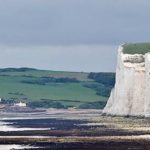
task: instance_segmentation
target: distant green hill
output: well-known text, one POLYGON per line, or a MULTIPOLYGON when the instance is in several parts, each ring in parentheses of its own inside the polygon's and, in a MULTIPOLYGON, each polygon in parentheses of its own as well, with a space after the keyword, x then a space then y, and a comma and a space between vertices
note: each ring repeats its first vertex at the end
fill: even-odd
POLYGON ((137 54, 135 53, 140 54, 144 54, 148 52, 150 52, 150 43, 128 43, 130 44, 125 44, 123 45, 124 49, 123 52, 127 54, 137 54))
POLYGON ((73 72, 55 71, 40 70, 29 68, 6 68, 4 69, 0 69, 0 98, 2 98, 4 103, 9 103, 20 100, 26 102, 29 106, 34 107, 43 107, 66 108, 70 107, 85 108, 103 108, 107 100, 114 83, 114 79, 115 73, 98 73, 100 74, 94 73, 73 72))

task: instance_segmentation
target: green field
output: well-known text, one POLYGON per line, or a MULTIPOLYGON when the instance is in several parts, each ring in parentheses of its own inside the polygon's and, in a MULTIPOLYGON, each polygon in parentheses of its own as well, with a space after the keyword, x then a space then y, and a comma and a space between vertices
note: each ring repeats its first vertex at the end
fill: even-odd
POLYGON ((150 43, 133 43, 129 44, 125 44, 123 45, 124 49, 123 52, 126 54, 144 54, 148 52, 150 52, 150 43))
POLYGON ((101 88, 105 87, 104 85, 93 80, 88 78, 89 73, 77 72, 71 72, 51 71, 41 70, 25 68, 15 69, 7 68, 9 69, 0 69, 0 98, 7 100, 22 101, 26 102, 27 103, 43 101, 45 100, 48 101, 58 102, 62 104, 63 106, 68 107, 79 107, 84 105, 85 104, 92 105, 93 102, 96 105, 98 101, 104 105, 106 102, 108 98, 108 96, 100 95, 96 93, 98 92, 94 89, 86 87, 87 85, 91 85, 95 87, 101 88), (57 81, 56 79, 65 79, 63 78, 76 79, 75 82, 69 81, 65 82, 57 81), (56 81, 49 81, 49 78, 55 79, 56 81))

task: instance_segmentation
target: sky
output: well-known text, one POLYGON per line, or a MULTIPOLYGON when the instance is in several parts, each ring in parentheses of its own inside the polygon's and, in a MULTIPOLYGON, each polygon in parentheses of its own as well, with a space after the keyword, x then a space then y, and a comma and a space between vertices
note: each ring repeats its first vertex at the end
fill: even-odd
POLYGON ((0 68, 11 67, 30 67, 42 69, 53 70, 78 71, 93 72, 114 72, 116 64, 117 50, 118 45, 128 42, 149 42, 150 34, 150 1, 148 0, 0 0, 0 68))

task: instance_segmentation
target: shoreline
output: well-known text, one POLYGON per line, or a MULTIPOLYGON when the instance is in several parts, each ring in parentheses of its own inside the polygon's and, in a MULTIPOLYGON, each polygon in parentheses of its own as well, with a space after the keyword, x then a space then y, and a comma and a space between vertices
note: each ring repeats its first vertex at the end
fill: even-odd
POLYGON ((49 149, 58 150, 69 150, 67 149, 76 150, 90 150, 92 149, 97 150, 101 149, 106 150, 115 150, 113 149, 122 150, 137 149, 141 150, 150 149, 150 120, 145 118, 125 117, 104 116, 101 114, 101 110, 66 110, 59 110, 49 109, 46 114, 33 114, 28 116, 25 114, 17 114, 18 117, 14 117, 16 114, 3 114, 3 119, 1 119, 1 126, 6 125, 9 127, 13 126, 16 130, 16 131, 5 131, 0 130, 0 145, 12 145, 16 144, 21 145, 27 145, 32 146, 37 148, 30 149, 26 150, 51 150, 49 149), (25 131, 21 129, 25 128, 31 128, 34 130, 32 131, 27 130, 25 131), (42 130, 45 128, 46 130, 42 130), (21 130, 17 131, 17 129, 21 130))

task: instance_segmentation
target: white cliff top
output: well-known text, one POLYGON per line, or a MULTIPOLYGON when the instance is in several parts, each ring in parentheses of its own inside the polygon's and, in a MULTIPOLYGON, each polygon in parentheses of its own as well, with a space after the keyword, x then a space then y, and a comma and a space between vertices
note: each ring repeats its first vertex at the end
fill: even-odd
POLYGON ((150 61, 150 43, 139 43, 137 44, 125 44, 121 46, 119 52, 121 56, 121 60, 122 60, 125 67, 133 68, 138 71, 145 71, 145 59, 147 55, 147 60, 150 61), (139 48, 143 48, 144 49, 139 49, 139 48))

